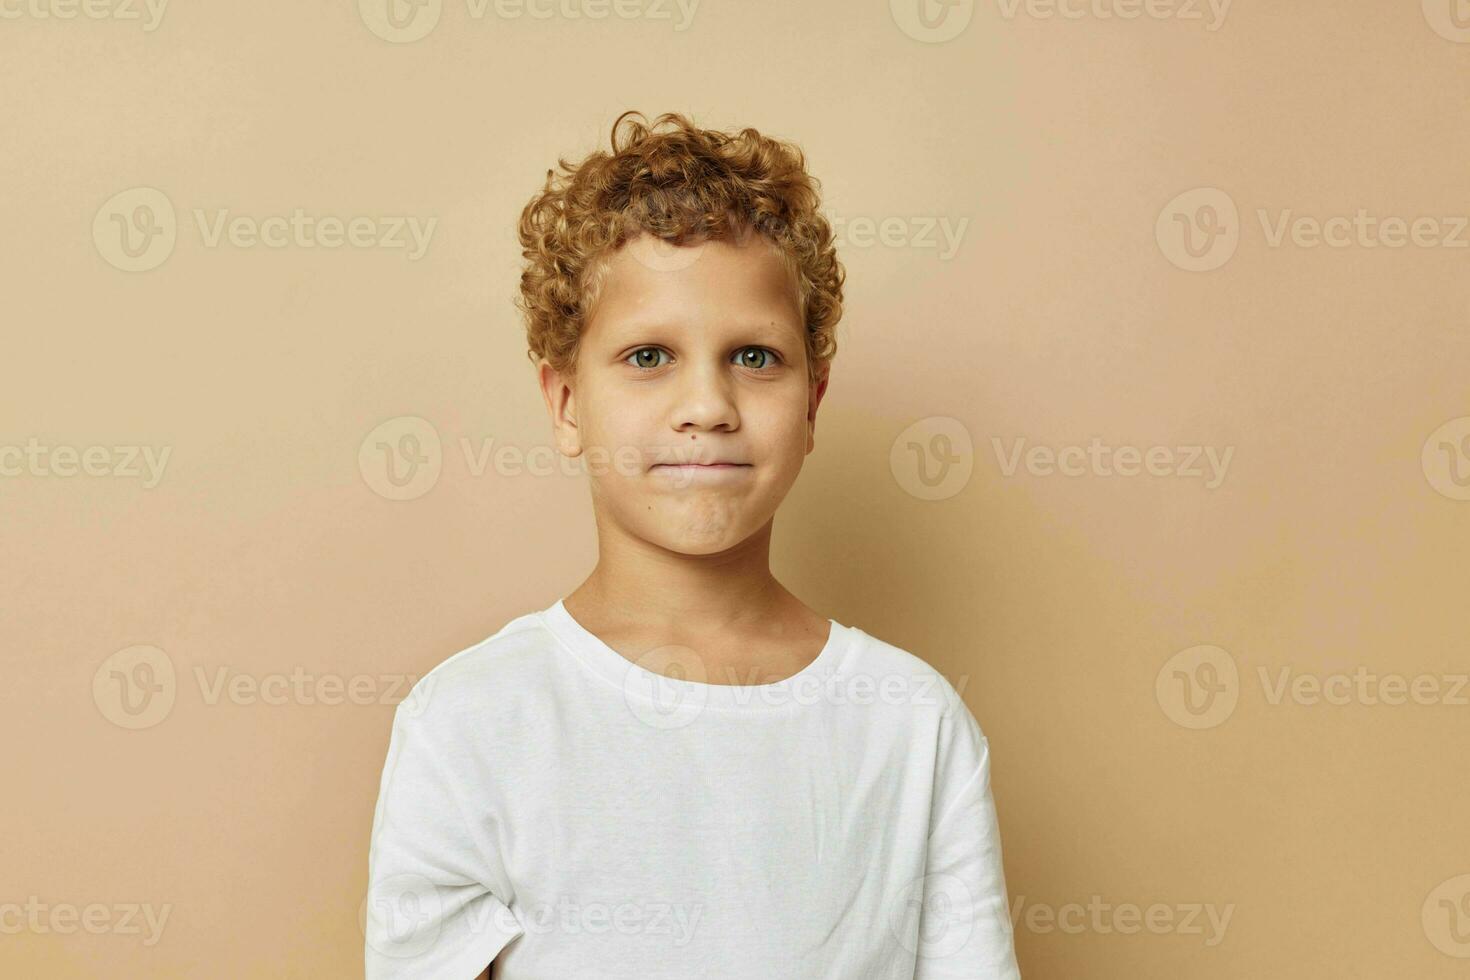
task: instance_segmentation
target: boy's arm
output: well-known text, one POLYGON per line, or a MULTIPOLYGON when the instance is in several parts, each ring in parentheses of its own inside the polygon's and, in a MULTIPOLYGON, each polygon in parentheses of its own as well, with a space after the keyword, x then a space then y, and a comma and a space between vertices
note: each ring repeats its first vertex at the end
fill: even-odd
POLYGON ((470 747, 452 719, 421 713, 422 705, 409 698, 395 712, 375 816, 369 852, 369 885, 365 929, 366 980, 459 980, 490 975, 488 967, 506 944, 524 932, 507 906, 509 890, 492 841, 468 815, 479 810, 479 800, 462 798, 475 787, 470 747))
POLYGON ((966 705, 957 699, 949 720, 944 769, 947 784, 938 796, 940 808, 930 834, 925 878, 916 886, 913 897, 919 909, 914 980, 1020 980, 1003 868, 998 820, 991 790, 989 744, 966 705))

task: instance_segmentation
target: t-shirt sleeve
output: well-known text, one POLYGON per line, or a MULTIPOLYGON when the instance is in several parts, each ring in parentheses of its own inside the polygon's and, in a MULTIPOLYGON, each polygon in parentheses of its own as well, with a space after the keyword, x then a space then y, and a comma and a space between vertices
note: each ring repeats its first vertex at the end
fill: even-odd
POLYGON ((396 709, 375 812, 369 852, 369 884, 364 917, 366 980, 423 980, 473 980, 522 929, 508 906, 509 886, 485 821, 472 821, 475 780, 467 778, 471 748, 461 739, 447 737, 440 723, 422 713, 422 700, 411 696, 396 709))
POLYGON ((1020 980, 1003 869, 998 820, 991 790, 989 744, 971 711, 957 695, 940 725, 939 752, 925 876, 915 889, 923 895, 919 907, 915 980, 1020 980))

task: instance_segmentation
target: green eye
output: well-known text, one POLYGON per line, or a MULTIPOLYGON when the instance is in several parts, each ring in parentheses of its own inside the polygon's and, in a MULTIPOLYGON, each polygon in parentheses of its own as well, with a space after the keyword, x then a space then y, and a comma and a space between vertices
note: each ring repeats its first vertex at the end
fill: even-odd
POLYGON ((625 359, 625 363, 649 352, 654 354, 654 363, 650 364, 645 361, 640 361, 634 364, 635 367, 648 368, 652 368, 660 366, 657 362, 657 357, 665 352, 662 349, 654 347, 645 347, 635 351, 625 359))
MULTIPOLYGON (((736 354, 742 366, 752 370, 763 370, 773 366, 773 362, 777 357, 776 353, 766 348, 753 346, 740 349, 736 354)), ((659 358, 667 354, 661 347, 644 347, 633 351, 624 361, 637 368, 649 370, 662 366, 659 358)))
POLYGON ((740 351, 742 366, 757 370, 765 368, 774 357, 774 352, 762 347, 747 347, 740 351), (758 355, 761 363, 751 364, 744 358, 751 353, 758 355))

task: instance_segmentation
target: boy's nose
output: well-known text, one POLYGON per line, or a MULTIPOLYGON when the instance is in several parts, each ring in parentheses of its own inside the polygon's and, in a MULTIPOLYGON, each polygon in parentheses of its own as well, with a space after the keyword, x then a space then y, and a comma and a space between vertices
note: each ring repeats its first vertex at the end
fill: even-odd
POLYGON ((678 391, 674 423, 679 430, 691 427, 702 429, 732 428, 739 422, 730 379, 727 374, 714 367, 703 366, 684 372, 678 391))

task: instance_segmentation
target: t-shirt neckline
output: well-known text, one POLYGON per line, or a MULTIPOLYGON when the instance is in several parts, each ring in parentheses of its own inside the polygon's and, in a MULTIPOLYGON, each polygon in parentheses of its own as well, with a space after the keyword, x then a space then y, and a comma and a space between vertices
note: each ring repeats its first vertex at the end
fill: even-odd
POLYGON ((718 710, 759 711, 813 703, 824 699, 823 685, 836 673, 851 637, 852 628, 829 618, 830 630, 824 645, 815 658, 797 673, 776 682, 754 685, 719 684, 667 676, 644 667, 619 653, 576 620, 565 607, 562 597, 540 614, 545 625, 584 666, 624 692, 629 698, 670 698, 681 704, 693 703, 718 710))

